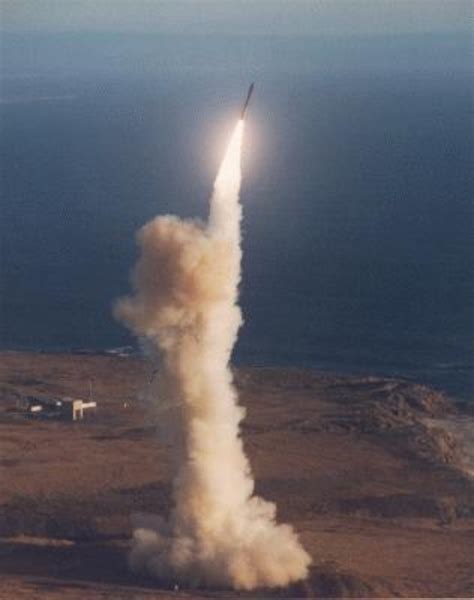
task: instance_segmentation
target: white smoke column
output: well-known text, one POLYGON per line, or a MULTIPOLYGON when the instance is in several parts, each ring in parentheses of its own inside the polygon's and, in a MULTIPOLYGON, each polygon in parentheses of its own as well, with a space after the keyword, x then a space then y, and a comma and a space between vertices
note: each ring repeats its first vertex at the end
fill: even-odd
POLYGON ((215 182, 208 224, 180 220, 172 216, 158 217, 144 227, 139 235, 142 253, 133 275, 134 297, 120 300, 115 313, 139 336, 145 336, 153 345, 159 360, 159 374, 152 388, 153 401, 162 408, 160 419, 176 450, 176 475, 173 485, 174 508, 167 524, 159 517, 142 517, 136 525, 130 562, 134 570, 147 572, 160 579, 178 581, 187 585, 221 585, 250 590, 259 586, 282 586, 306 577, 311 558, 301 546, 292 527, 275 523, 276 506, 254 495, 254 482, 239 432, 239 424, 245 413, 239 405, 229 366, 230 355, 241 323, 241 313, 237 305, 241 258, 240 237, 241 208, 239 202, 241 175, 240 159, 244 124, 241 119, 237 124, 215 182))

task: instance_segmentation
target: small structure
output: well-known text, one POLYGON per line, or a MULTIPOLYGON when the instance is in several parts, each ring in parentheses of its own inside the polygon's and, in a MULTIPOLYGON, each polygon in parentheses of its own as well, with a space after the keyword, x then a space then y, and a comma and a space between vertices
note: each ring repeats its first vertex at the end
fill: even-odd
POLYGON ((61 406, 61 400, 56 398, 50 398, 39 396, 21 396, 17 398, 16 406, 18 410, 25 412, 38 414, 39 413, 51 413, 58 412, 61 406))
POLYGON ((51 398, 40 396, 23 396, 17 399, 17 409, 28 413, 32 416, 39 417, 68 420, 72 421, 81 420, 84 418, 85 411, 90 411, 97 408, 97 403, 94 401, 85 401, 81 399, 67 397, 57 398, 51 398))
POLYGON ((97 405, 96 401, 84 401, 80 399, 68 398, 64 398, 62 401, 61 410, 62 416, 68 420, 76 421, 77 420, 82 420, 84 417, 84 411, 87 411, 91 409, 96 409, 97 405))

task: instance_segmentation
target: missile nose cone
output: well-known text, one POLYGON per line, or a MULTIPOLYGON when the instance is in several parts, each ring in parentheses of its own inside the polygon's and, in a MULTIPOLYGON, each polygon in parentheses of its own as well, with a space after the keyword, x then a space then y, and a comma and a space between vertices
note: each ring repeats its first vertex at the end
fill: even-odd
POLYGON ((244 120, 245 118, 246 113, 254 87, 254 83, 253 81, 249 87, 246 99, 243 106, 241 113, 241 119, 244 120))

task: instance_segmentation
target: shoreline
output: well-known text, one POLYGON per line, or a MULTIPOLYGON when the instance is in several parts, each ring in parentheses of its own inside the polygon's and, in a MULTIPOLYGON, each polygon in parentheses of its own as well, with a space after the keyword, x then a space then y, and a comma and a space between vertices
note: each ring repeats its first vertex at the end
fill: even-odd
MULTIPOLYGON (((392 366, 376 365, 362 366, 341 361, 325 360, 316 361, 305 359, 300 361, 271 359, 266 360, 244 359, 240 356, 234 357, 233 362, 234 368, 260 368, 301 369, 323 374, 352 377, 368 377, 372 376, 397 379, 434 388, 440 392, 448 395, 457 401, 474 403, 474 366, 464 363, 440 364, 420 366, 416 365, 392 366)), ((101 356, 114 356, 122 358, 133 357, 144 357, 141 348, 131 345, 124 346, 97 348, 61 348, 53 349, 14 347, 0 348, 0 354, 10 352, 26 354, 30 353, 35 354, 101 356)))
MULTIPOLYGON (((444 424, 474 418, 468 405, 427 387, 394 378, 344 376, 305 370, 266 367, 235 369, 236 387, 247 414, 241 425, 242 437, 256 481, 256 493, 277 504, 279 520, 293 524, 314 561, 307 581, 286 590, 265 590, 265 596, 392 597, 461 597, 474 592, 472 545, 474 526, 474 482, 465 471, 465 457, 455 436, 444 424)), ((77 598, 73 582, 81 580, 89 592, 100 581, 111 591, 132 598, 136 586, 164 597, 176 597, 163 582, 138 579, 127 570, 126 561, 131 535, 130 514, 140 512, 168 515, 172 505, 172 442, 158 435, 160 412, 147 406, 142 392, 149 373, 143 358, 102 355, 0 352, 0 452, 5 485, 0 492, 0 566, 10 589, 23 590, 33 574, 47 582, 41 589, 33 586, 37 598, 55 598, 46 591, 54 585, 66 600, 77 598), (98 406, 96 417, 75 423, 30 419, 15 411, 15 398, 22 394, 82 397, 91 379, 98 406)), ((228 597, 229 590, 212 590, 213 598, 228 597)), ((211 593, 200 591, 194 597, 211 593)), ((102 597, 93 593, 90 600, 102 597)))
MULTIPOLYGON (((474 436, 471 432, 471 426, 474 426, 474 402, 452 396, 444 390, 407 377, 366 372, 338 371, 327 369, 303 368, 295 366, 266 366, 241 365, 232 367, 238 381, 239 373, 251 372, 271 374, 272 373, 286 373, 290 376, 300 376, 318 379, 330 379, 341 382, 347 386, 360 385, 369 387, 374 385, 385 386, 406 386, 427 394, 434 399, 436 407, 422 404, 416 408, 423 410, 421 414, 410 415, 409 419, 414 420, 439 436, 440 430, 451 440, 449 445, 457 447, 459 451, 458 464, 454 466, 470 478, 474 478, 474 436), (468 447, 467 451, 463 448, 468 447)), ((66 357, 86 357, 90 359, 101 358, 136 361, 146 369, 148 362, 140 350, 131 346, 100 350, 94 349, 80 349, 68 351, 60 350, 53 352, 46 350, 25 351, 21 350, 0 350, 0 364, 2 358, 12 355, 22 358, 33 357, 57 358, 66 357)), ((383 411, 400 412, 400 407, 384 406, 383 411)))

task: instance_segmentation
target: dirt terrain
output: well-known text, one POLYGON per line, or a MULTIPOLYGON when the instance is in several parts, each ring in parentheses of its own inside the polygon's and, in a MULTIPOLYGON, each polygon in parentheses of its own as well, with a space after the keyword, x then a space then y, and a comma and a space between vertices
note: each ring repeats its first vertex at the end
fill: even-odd
MULTIPOLYGON (((293 524, 314 561, 308 581, 284 590, 261 590, 259 597, 469 597, 474 595, 474 484, 461 470, 462 453, 452 435, 436 427, 436 419, 458 413, 463 408, 428 388, 401 381, 376 378, 352 378, 283 369, 244 369, 235 373, 242 403, 248 410, 242 431, 256 480, 256 492, 278 504, 278 518, 293 524)), ((155 428, 161 413, 151 411, 141 397, 150 371, 141 359, 111 356, 0 352, 0 599, 46 598, 68 600, 257 597, 251 594, 229 590, 174 590, 174 582, 158 582, 134 576, 126 566, 131 534, 130 515, 134 512, 168 513, 171 501, 171 442, 160 441, 155 428), (28 417, 14 407, 19 395, 88 397, 90 379, 98 408, 95 417, 76 423, 28 417)))

